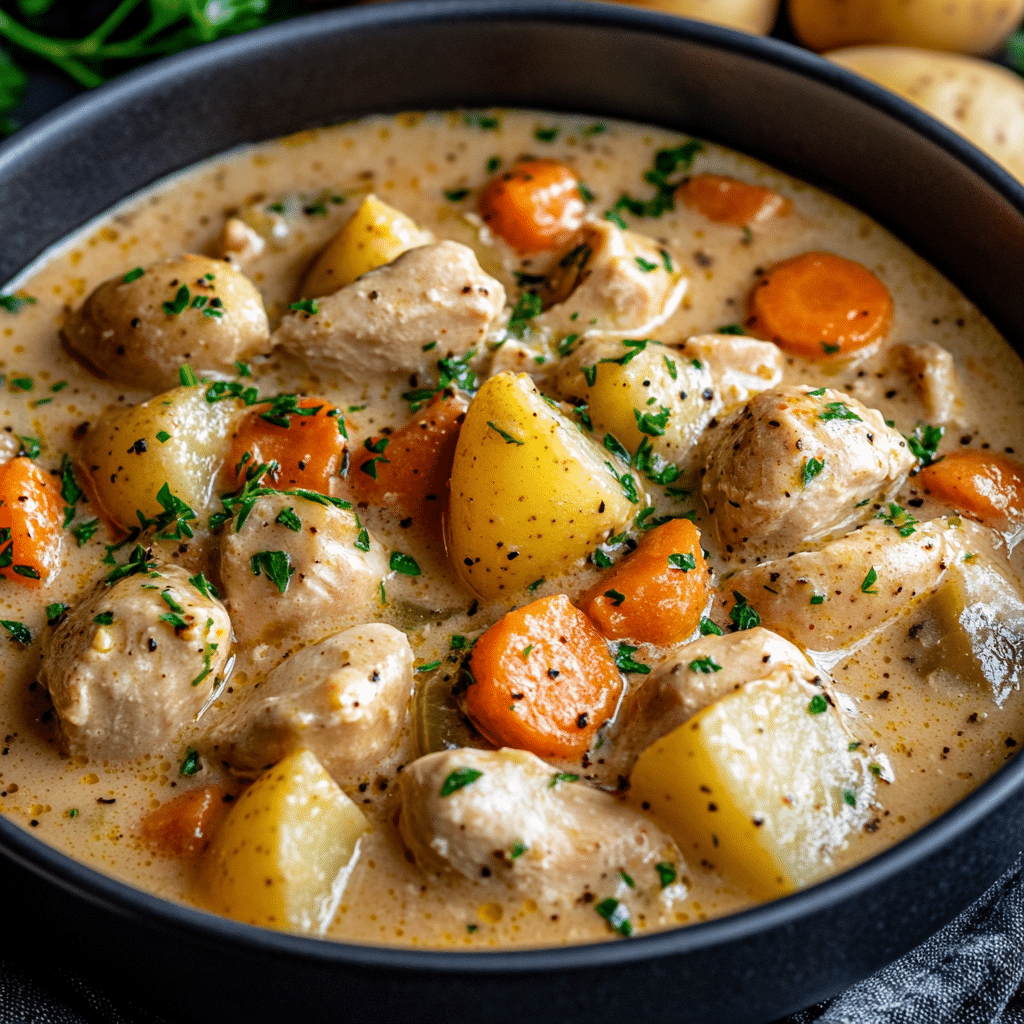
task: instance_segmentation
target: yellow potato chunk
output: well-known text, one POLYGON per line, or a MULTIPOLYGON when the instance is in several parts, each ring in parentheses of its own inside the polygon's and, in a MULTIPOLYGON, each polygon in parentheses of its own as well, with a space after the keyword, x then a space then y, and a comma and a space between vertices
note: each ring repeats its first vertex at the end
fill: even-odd
POLYGON ((854 749, 833 708, 817 688, 790 678, 752 682, 720 699, 654 743, 641 754, 630 778, 632 798, 646 803, 679 844, 684 853, 695 848, 700 859, 724 875, 743 883, 757 898, 772 898, 819 880, 829 873, 831 856, 868 817, 875 782, 867 767, 867 758, 854 749))
POLYGON ((537 579, 568 571, 611 534, 619 532, 646 502, 639 484, 628 468, 598 446, 540 394, 529 376, 503 373, 487 379, 470 406, 461 430, 453 464, 448 529, 449 552, 465 585, 486 600, 512 595, 537 579))
POLYGON ((109 518, 126 529, 139 526, 138 512, 151 519, 167 510, 167 492, 186 503, 197 515, 191 526, 207 522, 204 513, 210 510, 216 478, 225 455, 227 439, 242 403, 233 399, 211 403, 205 400, 206 385, 179 387, 133 407, 115 409, 100 417, 86 435, 75 459, 90 487, 94 499, 109 518))
POLYGON ((349 284, 368 271, 391 262, 407 250, 433 241, 432 234, 420 229, 411 218, 384 203, 372 194, 366 197, 356 211, 328 243, 306 274, 301 291, 304 297, 320 297, 328 295, 349 284))
POLYGON ((698 439, 716 407, 712 378, 705 364, 698 360, 700 366, 677 352, 649 342, 638 352, 630 346, 641 342, 625 342, 614 350, 614 356, 590 359, 587 354, 598 349, 585 346, 579 352, 580 364, 593 363, 593 382, 591 386, 582 372, 569 373, 559 385, 564 394, 585 399, 597 434, 610 433, 632 452, 636 452, 646 437, 654 452, 672 462, 680 462, 698 439))
POLYGON ((261 775, 239 798, 216 834, 201 866, 200 894, 203 904, 211 910, 252 924, 283 930, 322 934, 332 918, 356 857, 358 840, 369 825, 362 813, 334 782, 310 750, 298 750, 261 775))

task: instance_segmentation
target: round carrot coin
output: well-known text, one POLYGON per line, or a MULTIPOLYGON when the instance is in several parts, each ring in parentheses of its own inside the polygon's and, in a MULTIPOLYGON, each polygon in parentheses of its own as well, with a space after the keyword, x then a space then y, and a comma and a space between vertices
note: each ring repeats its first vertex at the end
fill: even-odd
POLYGON ((339 428, 340 414, 333 404, 322 398, 304 397, 292 401, 258 404, 242 419, 233 437, 226 465, 236 486, 240 486, 250 468, 275 461, 279 466, 264 479, 264 485, 281 489, 301 488, 330 494, 330 479, 338 474, 343 464, 347 443, 339 428))
POLYGON ((0 466, 0 576, 23 586, 38 587, 60 568, 61 541, 64 511, 64 502, 50 478, 28 458, 18 457, 0 466))
POLYGON ((657 527, 645 536, 635 551, 623 559, 580 599, 580 607, 608 639, 662 644, 680 642, 694 633, 707 606, 711 591, 711 574, 703 555, 698 529, 688 519, 676 519, 657 527))
POLYGON ((582 224, 586 210, 576 174, 566 164, 552 160, 526 160, 493 177, 482 191, 479 202, 480 214, 490 229, 519 253, 529 253, 553 249, 567 241, 582 224))
POLYGON ((887 333, 893 314, 893 303, 886 285, 863 265, 831 253, 814 251, 801 254, 776 265, 761 277, 751 293, 747 326, 755 336, 774 342, 787 352, 810 359, 848 355, 878 340, 887 333))

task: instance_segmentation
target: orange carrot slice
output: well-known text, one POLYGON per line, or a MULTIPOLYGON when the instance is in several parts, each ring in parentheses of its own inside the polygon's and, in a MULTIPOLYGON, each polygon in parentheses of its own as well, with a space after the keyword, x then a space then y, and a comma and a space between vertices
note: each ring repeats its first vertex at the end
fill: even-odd
POLYGON ((466 689, 465 706, 470 717, 487 738, 498 744, 531 751, 541 757, 577 758, 588 750, 599 727, 613 715, 622 687, 622 678, 601 635, 583 613, 573 606, 565 595, 553 595, 507 613, 475 642, 469 667, 476 681, 466 689))
POLYGON ((635 551, 623 559, 580 599, 579 606, 608 639, 664 644, 680 642, 696 631, 712 591, 711 574, 701 548, 699 531, 688 519, 676 519, 659 526, 645 536, 635 551))
POLYGON ((570 167, 556 160, 526 160, 497 175, 484 187, 479 200, 480 214, 491 230, 519 253, 529 253, 553 249, 567 241, 582 223, 586 210, 579 188, 579 179, 570 167))
POLYGON ((326 494, 330 492, 330 480, 339 473, 344 461, 347 442, 340 432, 342 421, 339 411, 325 399, 305 396, 295 403, 304 413, 289 411, 274 403, 261 403, 253 407, 241 421, 233 437, 226 466, 236 486, 243 482, 247 467, 277 461, 279 469, 264 478, 267 485, 282 489, 302 488, 326 494))
POLYGON ((163 854, 181 856, 202 852, 208 846, 214 832, 230 806, 227 789, 219 785, 211 785, 191 790, 163 804, 145 817, 140 826, 141 836, 148 845, 163 854))
POLYGON ((61 548, 64 503, 57 489, 47 476, 28 458, 18 457, 0 466, 0 576, 28 587, 38 587, 59 569, 61 548))
POLYGON ((741 226, 761 223, 773 217, 789 215, 792 205, 790 200, 767 188, 750 184, 728 176, 713 174, 702 174, 691 177, 677 189, 677 196, 690 207, 695 209, 711 221, 741 226))
POLYGON ((963 512, 988 523, 1024 523, 1024 467, 1004 455, 969 449, 963 449, 951 453, 921 470, 914 480, 928 494, 963 512))
POLYGON ((416 523, 440 526, 441 513, 446 506, 449 480, 459 433, 468 405, 464 398, 450 391, 439 394, 411 421, 393 432, 382 447, 382 438, 370 438, 355 456, 348 480, 353 496, 357 501, 390 508, 400 516, 412 518, 416 523))
POLYGON ((893 313, 893 303, 886 285, 863 265, 828 252, 807 252, 777 264, 761 277, 752 292, 747 327, 758 337, 773 341, 786 351, 810 359, 849 355, 884 336, 890 325, 893 313))

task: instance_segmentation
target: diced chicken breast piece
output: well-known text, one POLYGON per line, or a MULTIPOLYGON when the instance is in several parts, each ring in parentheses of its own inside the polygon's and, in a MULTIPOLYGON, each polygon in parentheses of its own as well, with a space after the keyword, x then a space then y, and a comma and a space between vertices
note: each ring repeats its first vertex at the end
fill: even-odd
POLYGON ((221 256, 231 260, 233 266, 240 269, 260 256, 266 248, 266 240, 253 228, 237 217, 231 217, 226 220, 222 233, 220 244, 221 256))
POLYGON ((709 334, 689 337, 680 347, 683 358, 696 359, 706 366, 712 377, 716 401, 712 411, 715 415, 747 401, 754 395, 774 387, 781 382, 785 357, 779 347, 773 343, 743 336, 720 334, 709 334))
POLYGON ((715 604, 722 610, 745 604, 759 615, 762 624, 810 652, 837 652, 850 649, 883 628, 893 618, 933 592, 954 560, 985 543, 986 529, 957 517, 914 524, 903 515, 891 517, 893 523, 877 520, 815 552, 804 552, 741 570, 725 580, 715 604))
POLYGON ((260 683, 254 684, 209 737, 218 753, 242 774, 255 774, 302 747, 310 750, 339 785, 353 785, 391 753, 401 731, 413 685, 413 653, 404 633, 386 624, 372 623, 353 627, 302 650, 279 664, 260 683))
POLYGON ((685 866, 676 845, 647 818, 613 795, 562 774, 531 753, 506 748, 496 751, 463 748, 426 755, 407 766, 399 778, 402 804, 399 825, 403 839, 421 867, 429 871, 454 871, 472 880, 493 875, 500 882, 550 907, 614 894, 622 871, 635 881, 637 895, 660 891, 656 864, 672 864, 681 878, 685 866))
POLYGON ((542 297, 547 308, 536 320, 537 325, 547 328, 557 335, 590 332, 610 332, 640 335, 650 332, 670 317, 686 294, 688 279, 680 268, 680 261, 647 237, 620 229, 605 220, 586 223, 566 251, 557 257, 548 271, 542 297))
POLYGON ((702 494, 715 522, 724 557, 739 555, 760 558, 782 556, 848 531, 876 513, 871 504, 891 501, 916 461, 902 435, 887 426, 881 414, 862 405, 845 393, 825 388, 813 390, 805 386, 779 386, 761 393, 705 434, 706 465, 702 473, 702 494))
POLYGON ((615 742, 616 748, 627 751, 631 762, 640 751, 688 720, 709 704, 750 682, 779 679, 794 679, 819 688, 828 682, 798 647, 768 629, 756 627, 739 632, 704 636, 679 648, 629 695, 619 717, 623 723, 615 742))
POLYGON ((228 263, 202 256, 184 255, 130 271, 101 283, 63 325, 60 336, 76 357, 112 380, 158 392, 179 384, 179 370, 186 361, 196 370, 235 373, 235 362, 270 350, 269 324, 260 293, 252 282, 228 263))
POLYGON ((412 248, 389 263, 370 271, 352 283, 315 302, 316 313, 298 311, 287 314, 273 336, 274 344, 303 359, 309 366, 334 369, 357 381, 369 374, 393 371, 407 373, 425 371, 446 355, 461 355, 483 341, 486 332, 505 304, 505 292, 502 284, 482 271, 471 248, 450 240, 412 248))
POLYGON ((176 755, 183 733, 196 721, 224 676, 231 649, 231 623, 221 602, 191 582, 187 571, 176 565, 148 563, 144 571, 108 583, 105 579, 47 636, 39 679, 50 692, 58 720, 63 748, 72 755, 104 760, 119 760, 144 755, 176 755))
POLYGON ((509 338, 494 351, 487 376, 494 376, 500 373, 527 373, 540 381, 547 373, 546 357, 537 350, 509 338), (538 356, 541 360, 538 364, 538 356))
POLYGON ((898 344, 891 346, 888 352, 889 362, 906 375, 924 407, 928 420, 937 425, 951 425, 962 421, 963 405, 955 363, 952 354, 938 344, 929 342, 918 344, 898 344))
POLYGON ((367 620, 379 606, 378 587, 389 570, 383 546, 367 532, 363 535, 355 516, 349 511, 280 492, 258 498, 239 532, 229 523, 221 540, 221 572, 226 602, 238 639, 249 648, 257 659, 283 654, 305 644, 317 642, 347 627, 367 620), (300 530, 292 530, 286 510, 290 508, 300 521, 300 530))

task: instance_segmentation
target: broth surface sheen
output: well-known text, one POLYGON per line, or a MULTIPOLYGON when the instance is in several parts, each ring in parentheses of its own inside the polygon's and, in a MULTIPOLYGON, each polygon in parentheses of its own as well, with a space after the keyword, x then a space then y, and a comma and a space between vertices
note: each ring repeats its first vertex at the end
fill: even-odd
MULTIPOLYGON (((105 409, 147 402, 155 392, 100 378, 67 355, 57 331, 97 285, 107 279, 186 252, 217 255, 226 218, 241 210, 267 241, 266 249, 241 267, 261 292, 272 328, 281 321, 315 257, 370 192, 435 235, 473 248, 482 268, 505 286, 510 307, 519 293, 515 272, 543 274, 550 252, 522 262, 492 238, 475 211, 480 188, 525 155, 566 162, 586 185, 589 212, 598 218, 623 194, 650 195, 644 176, 658 153, 688 141, 672 131, 573 115, 500 110, 372 117, 235 151, 157 185, 69 238, 7 289, 37 300, 14 313, 1 311, 0 455, 6 461, 37 438, 39 466, 58 477, 61 461, 105 409)), ((792 212, 750 226, 716 223, 681 201, 656 218, 620 213, 624 224, 670 249, 690 282, 677 311, 642 336, 671 344, 746 322, 748 294, 767 269, 799 253, 822 250, 856 261, 884 281, 894 301, 892 324, 882 345, 842 361, 785 356, 782 383, 841 390, 881 413, 906 435, 928 417, 909 376, 885 360, 892 345, 932 342, 953 355, 961 399, 939 449, 1024 453, 1024 373, 1017 357, 982 315, 954 287, 878 225, 841 202, 749 158, 706 142, 693 158, 692 174, 721 174, 763 187, 791 202, 792 212)), ((145 815, 190 788, 220 782, 237 794, 238 781, 204 751, 198 774, 181 776, 181 758, 148 755, 128 762, 62 754, 49 697, 37 680, 50 603, 76 604, 96 578, 113 535, 103 524, 80 545, 65 533, 61 571, 36 590, 0 580, 0 618, 29 627, 34 643, 0 642, 0 709, 5 731, 0 768, 0 811, 42 840, 97 869, 171 900, 195 903, 197 859, 164 855, 143 840, 139 827, 145 815)), ((834 680, 839 704, 881 768, 876 815, 835 853, 837 871, 890 847, 952 806, 1015 754, 1024 738, 1024 708, 1016 676, 999 704, 988 689, 921 672, 920 632, 928 629, 920 602, 858 647, 818 659, 834 680)), ((550 914, 539 901, 487 879, 426 872, 409 858, 396 825, 398 774, 418 756, 412 723, 407 720, 396 747, 349 793, 371 822, 326 937, 360 943, 454 949, 561 945, 616 937, 590 901, 577 900, 550 914)), ((458 581, 437 531, 404 528, 397 518, 371 506, 358 508, 363 522, 387 549, 412 552, 422 574, 390 574, 379 619, 407 633, 418 666, 445 661, 452 635, 476 636, 505 613, 509 603, 479 601, 458 581)), ((262 395, 295 392, 323 396, 344 412, 351 452, 408 422, 408 374, 379 375, 357 382, 276 351, 250 360, 252 381, 262 395)), ((680 844, 690 891, 677 899, 650 899, 632 919, 634 934, 705 920, 751 906, 752 897, 680 844)), ((691 497, 678 500, 652 484, 646 488, 659 514, 694 512, 717 582, 742 564, 721 557, 691 451, 684 463, 691 497)), ((227 686, 207 715, 222 715, 286 649, 257 656, 239 644, 227 686)), ((588 784, 615 789, 619 771, 612 729, 605 754, 596 748, 577 770, 588 784)), ((589 563, 518 598, 518 604, 557 593, 579 596, 601 573, 589 563)), ((922 524, 951 510, 921 492, 911 475, 894 498, 922 524)), ((557 361, 556 338, 528 354, 538 381, 557 361)), ((192 551, 166 544, 167 556, 197 573, 205 550, 200 536, 192 551)), ((1019 579, 1024 562, 1010 539, 1008 559, 1019 579)), ((635 692, 644 677, 631 675, 627 687, 635 692)), ((76 523, 96 514, 83 505, 76 523)), ((489 375, 483 353, 479 378, 489 375)))

